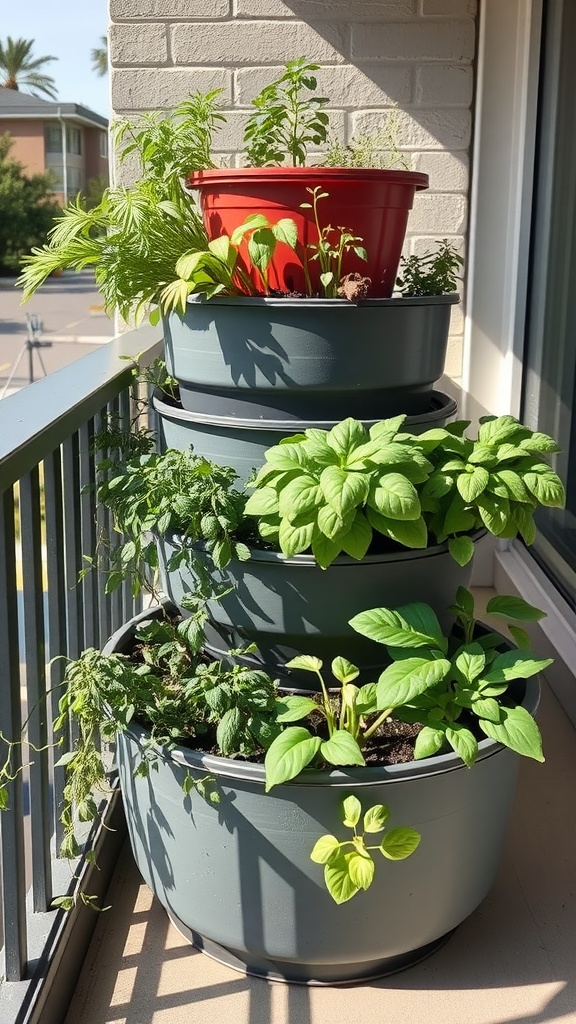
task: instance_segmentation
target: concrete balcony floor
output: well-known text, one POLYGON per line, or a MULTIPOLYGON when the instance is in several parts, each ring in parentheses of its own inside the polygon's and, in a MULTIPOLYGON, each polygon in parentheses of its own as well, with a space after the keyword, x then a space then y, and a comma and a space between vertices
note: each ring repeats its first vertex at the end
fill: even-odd
POLYGON ((492 893, 440 951, 424 962, 400 974, 359 987, 310 989, 269 983, 235 973, 194 950, 176 931, 140 877, 127 847, 107 899, 113 908, 100 917, 65 1024, 231 1024, 341 1024, 366 1020, 379 1024, 576 1024, 576 734, 551 692, 545 688, 539 717, 547 759, 544 765, 524 760, 503 864, 492 893))

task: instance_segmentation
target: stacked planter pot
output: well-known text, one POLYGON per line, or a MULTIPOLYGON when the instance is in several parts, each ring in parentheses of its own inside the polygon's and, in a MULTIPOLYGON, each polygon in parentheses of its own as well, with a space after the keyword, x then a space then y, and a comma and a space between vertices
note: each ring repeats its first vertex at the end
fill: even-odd
MULTIPOLYGON (((478 760, 470 771, 453 752, 383 768, 345 768, 329 771, 309 771, 265 794, 263 765, 207 755, 179 746, 164 749, 149 777, 136 772, 149 735, 134 723, 118 737, 117 756, 132 847, 140 871, 178 929, 200 949, 233 968, 270 979, 307 984, 329 985, 365 981, 409 967, 435 951, 488 894, 499 866, 519 760, 512 752, 487 738, 480 741, 478 760), (423 837, 418 851, 405 861, 390 865, 382 858, 369 891, 338 907, 324 889, 320 866, 310 860, 310 848, 321 834, 332 832, 341 818, 342 799, 354 794, 364 806, 386 803, 394 823, 414 826, 423 837), (220 802, 213 804, 194 787, 183 797, 186 777, 217 788, 220 802)), ((112 637, 104 653, 130 653, 137 622, 164 613, 160 608, 142 614, 112 637)), ((539 683, 531 678, 519 686, 518 699, 531 714, 536 711, 539 683)))
MULTIPOLYGON (((481 740, 479 764, 470 772, 453 753, 393 767, 306 772, 265 796, 263 766, 206 756, 181 748, 163 751, 153 777, 137 777, 133 770, 146 737, 137 726, 118 737, 118 757, 132 846, 142 873, 180 930, 202 949, 231 966, 266 977, 302 983, 335 984, 376 977, 407 966, 432 952, 486 895, 497 870, 514 783, 517 758, 492 741, 481 740), (342 801, 349 794, 390 805, 395 822, 419 829, 422 845, 409 860, 378 872, 372 887, 341 908, 333 903, 309 854, 315 841, 340 821, 342 801), (215 807, 194 788, 183 802, 182 783, 188 772, 193 780, 213 780, 221 800, 215 807)), ((353 228, 375 260, 374 267, 345 265, 342 271, 367 273, 373 280, 372 296, 361 302, 274 297, 191 299, 185 317, 173 314, 165 320, 166 362, 180 386, 180 402, 156 394, 154 402, 163 446, 195 451, 238 472, 240 485, 264 462, 264 451, 285 437, 313 426, 327 429, 351 415, 366 424, 407 413, 406 429, 416 432, 451 421, 457 405, 433 386, 443 372, 451 308, 459 297, 391 298, 414 190, 428 185, 425 176, 391 172, 358 172, 350 190, 350 172, 268 169, 255 171, 217 171, 194 175, 188 184, 199 189, 208 235, 230 234, 251 213, 264 212, 270 221, 292 216, 305 243, 313 239, 309 213, 300 209, 306 189, 320 183, 331 198, 324 211, 328 222, 353 228), (355 205, 343 211, 332 206, 345 182, 355 205), (385 200, 375 188, 389 176, 385 200)), ((228 595, 209 606, 211 652, 223 658, 244 642, 256 645, 249 658, 291 687, 310 688, 310 675, 285 674, 284 661, 297 653, 311 653, 329 661, 340 653, 359 665, 364 677, 374 680, 383 663, 382 648, 352 632, 348 622, 358 611, 424 600, 444 616, 460 585, 468 585, 471 567, 459 568, 443 545, 415 551, 392 545, 359 561, 341 556, 325 571, 308 555, 290 557, 255 549, 248 561, 227 566, 223 579, 233 584, 228 595)), ((165 536, 158 541, 164 589, 177 607, 194 584, 194 573, 166 568, 179 539, 165 536)), ((271 284, 283 292, 303 289, 296 268, 285 258, 271 266, 271 284)), ((111 641, 110 651, 129 649, 133 623, 111 641)), ((530 710, 536 702, 531 685, 524 695, 530 710)), ((200 547, 193 556, 212 572, 200 547)))

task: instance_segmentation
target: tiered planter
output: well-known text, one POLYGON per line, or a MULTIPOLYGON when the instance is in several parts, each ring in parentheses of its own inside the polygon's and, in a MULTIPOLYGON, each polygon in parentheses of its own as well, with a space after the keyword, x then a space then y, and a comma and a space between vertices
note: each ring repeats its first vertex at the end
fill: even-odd
MULTIPOLYGON (((478 760, 470 771, 453 752, 390 767, 307 772, 265 794, 263 765, 211 756, 182 747, 163 748, 150 778, 136 773, 148 733, 134 723, 118 737, 117 755, 131 844, 142 875, 181 932, 199 948, 233 968, 270 979, 320 985, 365 981, 408 967, 433 952, 487 895, 499 866, 516 777, 518 756, 489 739, 480 740, 478 760), (338 829, 343 799, 354 793, 366 808, 380 802, 390 806, 392 824, 415 827, 422 837, 417 853, 398 864, 379 859, 371 888, 338 907, 324 889, 321 867, 310 860, 310 849, 321 835, 338 829), (195 788, 182 795, 185 777, 206 781, 219 795, 219 803, 213 804, 195 788)), ((113 637, 104 653, 129 652, 136 619, 113 637)), ((538 681, 531 679, 519 687, 518 698, 532 714, 538 701, 538 681)), ((157 609, 139 616, 139 620, 159 614, 157 609)))
MULTIPOLYGON (((368 262, 362 261, 352 251, 344 256, 342 273, 358 272, 371 278, 371 297, 384 297, 392 295, 405 235, 408 217, 416 191, 428 188, 428 175, 410 171, 352 168, 273 167, 269 168, 226 168, 196 172, 187 179, 188 188, 198 191, 206 231, 211 240, 224 234, 230 235, 254 213, 264 213, 272 224, 287 216, 296 222, 300 243, 304 246, 318 241, 312 209, 302 209, 302 204, 311 202, 309 190, 318 186, 328 195, 319 202, 320 225, 340 226, 360 237, 368 255, 368 262)), ((278 245, 270 270, 270 282, 272 287, 284 292, 305 292, 305 280, 302 268, 287 245, 278 245)), ((315 290, 320 291, 320 266, 312 261, 309 270, 315 290)), ((262 283, 255 270, 251 275, 256 288, 262 283)))

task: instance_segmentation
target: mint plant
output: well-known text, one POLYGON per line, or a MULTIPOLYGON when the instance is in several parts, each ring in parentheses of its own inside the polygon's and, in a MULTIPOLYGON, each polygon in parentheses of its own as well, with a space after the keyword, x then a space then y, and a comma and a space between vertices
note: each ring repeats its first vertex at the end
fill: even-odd
POLYGON ((308 294, 312 296, 313 292, 309 271, 308 264, 317 260, 321 270, 320 279, 325 297, 338 297, 338 289, 342 276, 342 262, 345 255, 352 249, 361 260, 367 260, 366 250, 360 245, 362 238, 354 235, 351 231, 343 227, 334 228, 330 225, 321 226, 318 210, 318 204, 321 199, 327 198, 329 194, 322 190, 321 186, 305 189, 312 195, 312 202, 301 203, 301 208, 312 209, 319 240, 306 246, 306 257, 303 263, 308 294))
POLYGON ((317 81, 312 72, 318 70, 320 65, 308 62, 303 57, 287 62, 283 75, 267 86, 251 102, 255 109, 248 119, 244 134, 245 150, 249 166, 262 167, 283 164, 287 156, 294 167, 305 165, 308 145, 320 146, 326 142, 329 119, 328 114, 322 109, 328 102, 327 98, 309 94, 317 88, 317 81))
POLYGON ((414 254, 407 257, 401 257, 401 270, 396 282, 397 287, 405 296, 428 296, 439 295, 455 291, 457 287, 458 273, 464 262, 453 245, 449 243, 447 239, 437 242, 438 248, 436 252, 427 251, 422 254, 414 254))
POLYGON ((363 812, 361 802, 352 794, 343 800, 343 826, 353 830, 353 838, 341 841, 331 834, 324 835, 315 844, 310 855, 311 860, 324 866, 324 880, 329 893, 337 904, 345 903, 361 890, 368 890, 374 878, 375 866, 371 851, 376 851, 389 860, 396 861, 405 859, 416 851, 422 836, 412 828, 396 827, 388 830, 378 845, 368 845, 365 834, 374 835, 385 830, 390 814, 389 808, 383 804, 372 805, 363 815, 363 830, 360 834, 357 827, 363 812))
POLYGON ((278 544, 285 556, 311 551, 319 565, 326 569, 342 551, 359 560, 368 553, 375 532, 409 548, 426 548, 430 534, 439 544, 447 540, 451 554, 461 566, 474 556, 473 531, 484 528, 497 537, 513 538, 519 534, 530 545, 536 536, 533 514, 538 505, 561 507, 566 499, 562 482, 546 460, 546 455, 559 449, 549 436, 529 430, 511 416, 483 418, 476 440, 463 437, 468 422, 455 423, 417 435, 400 432, 405 417, 400 416, 377 423, 368 430, 351 417, 328 431, 312 428, 286 439, 265 453, 266 462, 248 486, 255 490, 246 503, 245 512, 258 518, 261 537, 278 544))

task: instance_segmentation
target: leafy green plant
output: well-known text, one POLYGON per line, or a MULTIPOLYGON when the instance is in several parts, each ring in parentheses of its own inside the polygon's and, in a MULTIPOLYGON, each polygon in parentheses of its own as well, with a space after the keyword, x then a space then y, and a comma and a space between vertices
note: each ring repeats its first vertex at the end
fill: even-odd
POLYGON ((138 593, 147 580, 146 570, 154 572, 157 567, 156 536, 176 533, 181 541, 179 547, 169 564, 170 568, 182 561, 194 560, 193 544, 201 542, 216 567, 224 568, 233 557, 245 561, 249 556, 249 550, 240 538, 246 530, 244 519, 245 496, 233 488, 237 474, 231 469, 218 466, 191 451, 169 450, 162 454, 150 451, 130 456, 123 461, 104 459, 98 464, 98 472, 105 475, 97 487, 98 500, 109 507, 113 515, 115 528, 125 539, 113 552, 113 561, 108 573, 106 589, 110 593, 127 577, 132 579, 134 592, 138 593))
POLYGON ((344 827, 353 830, 353 839, 341 841, 331 834, 323 835, 313 847, 310 857, 314 862, 324 865, 324 879, 328 891, 338 905, 349 900, 361 890, 368 890, 374 878, 375 866, 371 851, 378 851, 388 860, 396 861, 405 859, 416 851, 422 836, 413 828, 397 827, 387 830, 379 845, 367 845, 366 834, 373 835, 385 830, 390 814, 389 808, 382 804, 373 805, 364 814, 361 803, 353 794, 344 799, 342 806, 344 827), (363 830, 360 834, 357 827, 363 815, 363 830))
POLYGON ((321 567, 326 569, 342 551, 359 560, 366 555, 376 533, 409 548, 426 548, 431 534, 438 544, 448 540, 451 554, 462 566, 472 558, 474 550, 472 532, 483 527, 496 536, 512 538, 520 534, 528 545, 535 537, 533 514, 538 505, 561 507, 565 499, 563 485, 544 457, 559 449, 551 437, 528 429, 511 416, 483 418, 476 440, 462 436, 469 423, 463 421, 417 435, 400 432, 405 416, 379 422, 368 430, 351 417, 327 431, 314 428, 285 439, 265 453, 266 462, 249 485, 255 490, 246 503, 245 514, 257 517, 261 537, 277 544, 287 557, 310 550, 321 567))
MULTIPOLYGON (((503 638, 499 633, 478 631, 472 594, 460 587, 453 612, 464 628, 464 635, 444 636, 433 608, 419 602, 394 609, 376 608, 357 614, 349 623, 358 633, 386 646, 392 662, 381 674, 377 682, 356 686, 359 670, 344 658, 335 658, 330 669, 341 688, 336 696, 325 686, 321 660, 308 655, 295 657, 286 667, 313 672, 319 679, 321 693, 318 697, 284 696, 278 699, 278 722, 288 725, 269 746, 265 758, 267 790, 293 778, 309 765, 365 765, 364 751, 367 742, 391 719, 423 726, 416 739, 414 759, 426 758, 451 747, 469 768, 478 757, 478 731, 522 755, 543 761, 540 733, 532 716, 515 700, 510 683, 527 679, 551 665, 551 659, 536 659, 526 648, 501 651, 503 638), (312 716, 324 719, 326 738, 305 724, 291 725, 312 716)), ((536 620, 544 615, 520 599, 494 598, 486 610, 514 620, 536 620)))
POLYGON ((342 262, 345 255, 352 249, 360 259, 367 260, 366 250, 360 244, 363 240, 344 227, 334 228, 330 225, 321 226, 318 211, 318 202, 329 195, 319 186, 305 190, 312 195, 312 203, 301 203, 301 208, 312 209, 318 237, 317 243, 309 243, 306 247, 306 256, 303 264, 308 294, 312 296, 313 292, 307 263, 317 261, 321 269, 320 279, 325 297, 337 297, 339 285, 342 277, 342 262))
MULTIPOLYGON (((77 661, 68 662, 63 682, 64 692, 59 703, 59 716, 53 725, 56 734, 67 727, 70 720, 76 723, 78 736, 74 749, 62 757, 59 764, 66 767, 66 781, 61 819, 64 827, 61 855, 70 858, 78 857, 77 822, 93 822, 98 817, 97 792, 105 788, 107 771, 100 740, 111 741, 133 721, 138 721, 149 730, 136 771, 140 775, 148 775, 163 747, 171 747, 177 742, 195 745, 214 743, 223 757, 250 756, 268 745, 277 733, 275 722, 276 686, 264 672, 204 659, 201 653, 203 638, 191 629, 188 618, 176 624, 164 619, 144 623, 136 630, 137 660, 122 654, 105 655, 93 649, 85 650, 77 661)), ((206 790, 207 799, 217 800, 217 792, 206 790)), ((184 784, 187 792, 192 784, 191 779, 184 784)))
POLYGON ((457 287, 458 272, 463 265, 463 261, 453 245, 449 243, 447 239, 437 242, 438 248, 435 252, 427 251, 422 254, 414 254, 410 256, 401 258, 401 271, 396 283, 399 290, 407 296, 415 296, 438 295, 455 291, 457 287))
POLYGON ((329 121, 328 114, 322 109, 328 102, 328 98, 307 95, 317 88, 317 81, 312 72, 317 71, 320 65, 309 62, 303 57, 286 63, 283 75, 267 86, 251 102, 255 109, 248 119, 244 134, 244 143, 249 166, 262 167, 283 164, 287 156, 293 166, 302 166, 306 163, 307 147, 310 143, 316 146, 325 144, 329 121))

